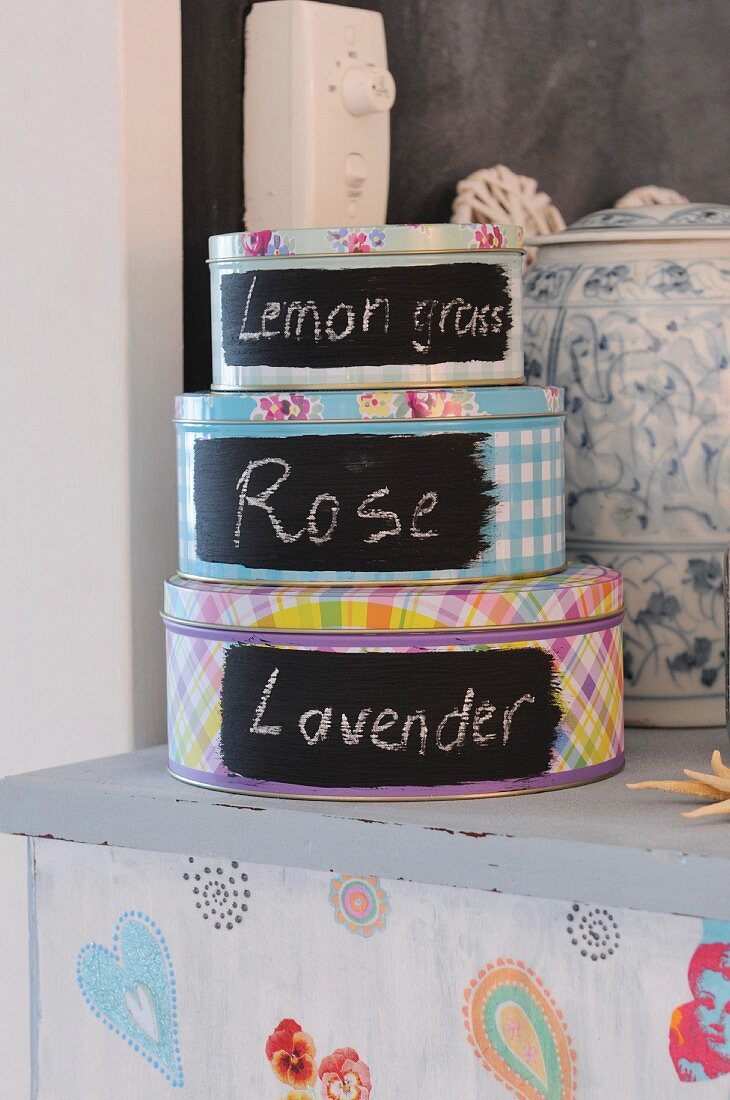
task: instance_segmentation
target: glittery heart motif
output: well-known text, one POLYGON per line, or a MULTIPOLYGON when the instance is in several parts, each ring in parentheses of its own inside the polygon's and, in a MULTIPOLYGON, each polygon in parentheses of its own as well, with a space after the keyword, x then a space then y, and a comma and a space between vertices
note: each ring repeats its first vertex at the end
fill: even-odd
POLYGON ((112 950, 93 942, 86 945, 80 951, 77 962, 77 982, 87 1004, 94 1015, 160 1072, 173 1087, 183 1087, 183 1072, 178 1037, 176 982, 169 949, 156 923, 142 912, 126 911, 119 919, 112 938, 112 950))
POLYGON ((576 1058, 563 1016, 539 977, 522 963, 511 959, 498 959, 477 974, 465 991, 463 1009, 468 1040, 481 1063, 521 1100, 574 1100, 576 1093, 576 1058))

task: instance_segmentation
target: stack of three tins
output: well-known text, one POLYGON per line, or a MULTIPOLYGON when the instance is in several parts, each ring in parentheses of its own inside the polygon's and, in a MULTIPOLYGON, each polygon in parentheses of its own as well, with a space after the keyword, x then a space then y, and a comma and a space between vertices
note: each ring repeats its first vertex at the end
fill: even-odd
POLYGON ((521 341, 522 231, 507 225, 412 225, 229 234, 210 238, 214 383, 211 391, 177 398, 180 573, 166 583, 164 618, 167 631, 169 766, 174 776, 200 785, 267 795, 356 799, 452 798, 544 790, 595 780, 618 770, 623 760, 621 577, 611 570, 565 562, 562 390, 525 385, 521 341))

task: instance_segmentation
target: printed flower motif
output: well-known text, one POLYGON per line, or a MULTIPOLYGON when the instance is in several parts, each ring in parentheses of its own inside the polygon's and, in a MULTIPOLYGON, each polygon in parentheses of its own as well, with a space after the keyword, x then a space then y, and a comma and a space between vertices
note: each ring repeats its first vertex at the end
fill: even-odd
POLYGON ((285 1084, 292 1086, 308 1086, 314 1084, 316 1079, 316 1068, 314 1059, 316 1052, 314 1042, 310 1036, 301 1030, 300 1026, 295 1020, 288 1018, 281 1021, 266 1041, 266 1055, 277 1078, 285 1084))
POLYGON ((348 875, 341 875, 331 879, 329 901, 335 911, 335 921, 343 925, 352 933, 368 937, 385 928, 386 919, 390 909, 386 893, 380 886, 380 880, 373 876, 367 878, 348 875))
POLYGON ((372 1085, 368 1066, 360 1060, 357 1051, 351 1048, 339 1048, 330 1055, 323 1058, 319 1068, 319 1075, 321 1082, 321 1097, 325 1100, 369 1100, 372 1085))
POLYGON ((243 254, 247 256, 257 256, 266 255, 272 235, 272 230, 264 230, 256 232, 248 232, 241 234, 240 239, 243 254))
POLYGON ((351 253, 366 253, 371 251, 370 243, 368 245, 366 234, 362 232, 351 232, 347 238, 347 251, 351 253))
POLYGON ((322 403, 318 396, 307 395, 296 393, 270 393, 257 398, 255 407, 251 415, 251 420, 278 421, 293 421, 321 419, 323 411, 322 403))
POLYGON ((475 415, 478 411, 473 392, 469 391, 463 391, 457 394, 452 391, 440 390, 427 390, 425 391, 407 391, 406 398, 410 414, 414 418, 455 417, 466 415, 475 415))
POLYGON ((298 1090, 290 1090, 286 1095, 285 1100, 312 1100, 312 1094, 311 1090, 304 1091, 296 1089, 298 1090))
POLYGON ((560 412, 560 395, 558 387, 551 386, 544 388, 548 410, 552 412, 560 412))
POLYGON ((393 393, 386 391, 373 391, 358 394, 357 399, 361 417, 366 419, 394 416, 396 399, 393 393))
POLYGON ((368 239, 373 249, 381 249, 385 241, 385 231, 381 228, 374 228, 368 235, 368 239))
POLYGON ((499 226, 492 224, 482 224, 476 226, 474 236, 474 244, 479 249, 492 249, 504 247, 504 236, 499 226))
POLYGON ((294 238, 290 238, 274 233, 269 241, 267 245, 265 254, 270 256, 273 255, 279 255, 284 256, 289 255, 293 255, 295 250, 295 242, 294 238))
POLYGON ((348 235, 349 231, 345 226, 338 229, 331 229, 327 231, 327 237, 332 243, 333 248, 339 252, 344 252, 348 251, 348 235))

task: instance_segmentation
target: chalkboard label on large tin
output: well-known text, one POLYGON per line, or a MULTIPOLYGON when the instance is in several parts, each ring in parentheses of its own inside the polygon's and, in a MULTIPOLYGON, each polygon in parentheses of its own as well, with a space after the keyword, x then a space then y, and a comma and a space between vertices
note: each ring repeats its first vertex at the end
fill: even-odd
POLYGON ((461 569, 478 560, 490 546, 496 501, 489 458, 488 433, 438 432, 426 435, 366 434, 302 435, 281 439, 228 437, 196 440, 194 451, 194 491, 197 556, 204 561, 239 565, 251 569, 316 571, 333 570, 369 572, 461 569))
POLYGON ((220 278, 223 351, 226 363, 233 366, 262 365, 285 368, 340 368, 421 363, 499 362, 505 358, 512 321, 509 275, 502 264, 463 263, 351 269, 285 268, 272 265, 249 272, 225 274, 220 278))
POLYGON ((479 781, 506 781, 547 774, 562 715, 559 680, 551 654, 537 646, 453 652, 370 652, 348 653, 271 647, 236 643, 227 648, 221 694, 220 758, 231 773, 255 780, 327 787, 433 786, 479 781))

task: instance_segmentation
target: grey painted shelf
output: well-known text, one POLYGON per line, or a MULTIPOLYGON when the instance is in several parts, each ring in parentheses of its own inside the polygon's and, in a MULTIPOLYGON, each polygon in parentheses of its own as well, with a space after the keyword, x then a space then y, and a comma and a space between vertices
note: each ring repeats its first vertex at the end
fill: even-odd
POLYGON ((167 775, 164 746, 0 780, 0 831, 86 843, 222 857, 331 872, 344 870, 443 885, 596 903, 730 920, 730 820, 685 821, 679 813, 694 801, 663 793, 627 791, 625 782, 648 778, 679 778, 684 766, 707 771, 712 749, 728 747, 724 730, 631 730, 627 732, 627 766, 622 774, 589 786, 517 797, 413 803, 309 802, 218 793, 183 784, 167 775))

